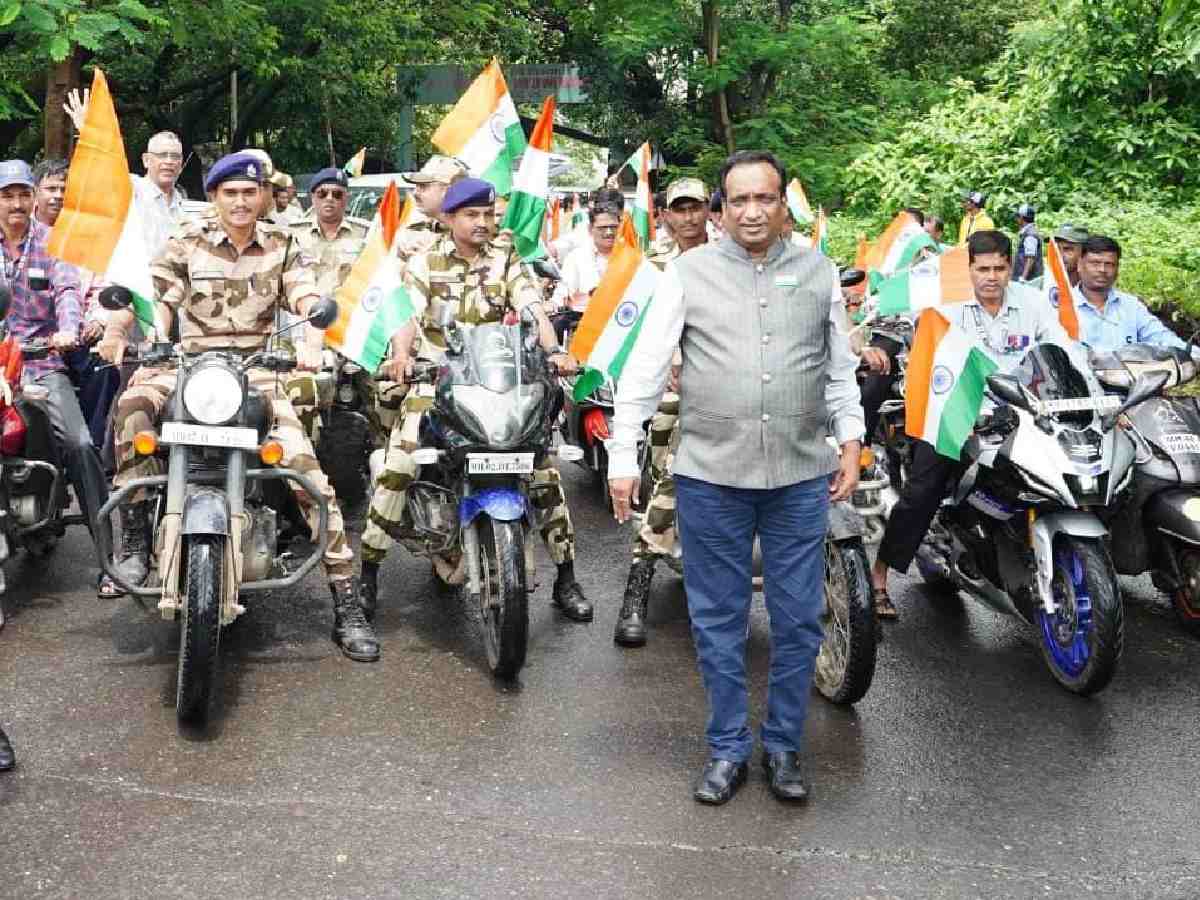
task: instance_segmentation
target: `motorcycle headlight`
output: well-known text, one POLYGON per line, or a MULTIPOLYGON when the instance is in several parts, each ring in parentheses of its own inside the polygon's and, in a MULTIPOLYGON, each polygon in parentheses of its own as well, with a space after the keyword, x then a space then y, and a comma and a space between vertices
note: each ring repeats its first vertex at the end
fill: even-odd
POLYGON ((227 422, 235 416, 243 404, 243 393, 241 380, 235 372, 222 365, 200 366, 189 374, 183 391, 183 400, 186 411, 196 421, 202 424, 215 425, 227 422))

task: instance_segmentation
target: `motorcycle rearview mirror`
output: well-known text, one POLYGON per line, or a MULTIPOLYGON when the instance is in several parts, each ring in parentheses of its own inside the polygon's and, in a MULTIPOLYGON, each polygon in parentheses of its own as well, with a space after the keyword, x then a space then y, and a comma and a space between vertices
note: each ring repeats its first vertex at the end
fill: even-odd
POLYGON ((530 266, 535 274, 541 278, 547 278, 556 281, 562 281, 562 275, 561 271, 555 262, 548 257, 544 257, 531 261, 530 266))
POLYGON ((846 268, 841 271, 840 276, 840 286, 843 288, 850 288, 862 283, 866 278, 866 273, 862 270, 855 268, 846 268))
POLYGON ((328 296, 323 296, 310 307, 307 321, 315 327, 321 329, 326 329, 337 320, 339 313, 339 306, 333 298, 328 296))
POLYGON ((112 285, 102 289, 99 295, 99 303, 105 309, 111 311, 118 311, 129 307, 133 301, 133 294, 127 287, 116 285, 112 285))
POLYGON ((1128 392, 1124 401, 1116 410, 1106 415, 1102 421, 1102 426, 1105 431, 1112 429, 1121 415, 1135 406, 1159 394, 1170 380, 1170 374, 1162 371, 1158 371, 1137 376, 1128 392))
POLYGON ((1017 379, 1010 375, 994 374, 987 377, 987 387, 997 398, 1013 406, 1032 412, 1032 406, 1028 396, 1017 379))

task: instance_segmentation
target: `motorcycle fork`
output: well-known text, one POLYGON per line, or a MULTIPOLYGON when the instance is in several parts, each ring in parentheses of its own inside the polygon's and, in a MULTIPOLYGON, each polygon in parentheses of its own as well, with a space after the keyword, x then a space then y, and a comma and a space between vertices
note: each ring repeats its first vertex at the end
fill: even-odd
MULTIPOLYGON (((481 591, 482 576, 479 555, 479 539, 477 527, 478 517, 462 530, 461 541, 467 564, 467 583, 473 610, 477 608, 481 591)), ((462 482, 461 494, 463 498, 471 496, 471 486, 469 480, 464 478, 462 482)))
POLYGON ((175 444, 169 448, 165 507, 159 527, 161 531, 161 538, 158 542, 160 582, 162 586, 162 595, 158 605, 164 618, 173 619, 183 603, 180 593, 181 575, 181 530, 183 509, 186 496, 189 461, 187 445, 175 444))
POLYGON ((245 497, 247 462, 247 452, 240 450, 232 450, 229 455, 226 482, 226 495, 229 511, 229 537, 226 543, 225 556, 225 581, 221 603, 221 623, 226 626, 246 610, 238 602, 238 585, 242 582, 243 558, 242 536, 249 524, 246 516, 245 497))

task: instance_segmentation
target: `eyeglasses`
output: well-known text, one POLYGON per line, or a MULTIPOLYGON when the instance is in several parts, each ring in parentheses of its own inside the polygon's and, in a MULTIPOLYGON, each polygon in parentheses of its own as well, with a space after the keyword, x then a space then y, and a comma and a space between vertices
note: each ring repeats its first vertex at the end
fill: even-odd
POLYGON ((346 195, 345 191, 337 189, 320 190, 320 189, 314 192, 313 196, 318 199, 326 199, 330 198, 338 200, 343 199, 346 195))
POLYGON ((611 226, 595 226, 595 231, 602 233, 609 233, 616 234, 619 230, 619 225, 613 225, 611 226))
POLYGON ((157 158, 172 161, 182 161, 183 157, 182 153, 173 151, 161 152, 147 151, 148 154, 157 158))

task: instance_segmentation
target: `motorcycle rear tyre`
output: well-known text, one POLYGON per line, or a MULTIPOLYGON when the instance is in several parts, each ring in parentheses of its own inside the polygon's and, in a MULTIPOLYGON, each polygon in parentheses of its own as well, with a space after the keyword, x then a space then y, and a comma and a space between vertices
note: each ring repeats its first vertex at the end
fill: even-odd
POLYGON ((1171 550, 1183 575, 1185 584, 1172 592, 1172 603, 1178 623, 1183 630, 1194 636, 1200 637, 1200 582, 1194 570, 1200 569, 1200 556, 1191 545, 1176 541, 1171 545, 1171 550))
MULTIPOLYGON (((1109 552, 1100 540, 1079 538, 1060 534, 1055 541, 1056 552, 1060 547, 1068 554, 1074 554, 1082 565, 1082 579, 1087 588, 1091 605, 1091 628, 1087 639, 1088 655, 1085 665, 1077 674, 1065 672, 1055 661, 1046 636, 1042 632, 1040 644, 1043 658, 1056 681, 1067 690, 1082 696, 1092 695, 1106 687, 1115 674, 1123 649, 1124 632, 1123 605, 1114 566, 1109 552)), ((1055 573, 1057 577, 1060 557, 1055 553, 1055 573)), ((1044 613, 1038 612, 1039 630, 1044 613)))
POLYGON ((213 685, 216 679, 219 665, 220 614, 225 536, 216 535, 190 535, 185 538, 187 566, 185 574, 186 598, 180 625, 181 638, 178 665, 176 705, 177 718, 181 724, 201 727, 207 720, 213 685))
POLYGON ((522 522, 502 522, 482 517, 477 521, 479 543, 481 579, 480 608, 484 640, 489 667, 496 679, 514 680, 525 663, 528 638, 528 596, 524 546, 524 531, 522 522))
POLYGON ((837 542, 827 539, 825 546, 825 605, 826 635, 819 651, 814 670, 814 684, 826 700, 839 705, 851 705, 864 697, 872 682, 876 665, 877 643, 877 630, 869 579, 869 563, 860 541, 837 542), (844 640, 845 647, 837 646, 844 640))

